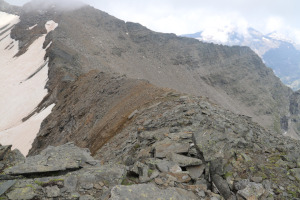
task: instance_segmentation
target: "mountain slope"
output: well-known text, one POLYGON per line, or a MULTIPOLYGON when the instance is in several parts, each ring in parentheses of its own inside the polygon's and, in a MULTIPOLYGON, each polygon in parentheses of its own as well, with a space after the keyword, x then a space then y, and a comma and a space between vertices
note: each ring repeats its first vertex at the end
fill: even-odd
POLYGON ((87 6, 75 11, 71 11, 51 16, 60 25, 55 32, 48 37, 49 41, 53 41, 48 53, 52 66, 49 74, 50 78, 49 85, 50 91, 54 90, 55 79, 66 73, 65 77, 75 78, 81 73, 96 69, 107 72, 118 72, 132 78, 148 79, 152 84, 198 95, 207 96, 213 101, 233 111, 251 116, 258 122, 266 127, 273 128, 275 119, 278 120, 282 116, 287 114, 289 103, 289 96, 292 92, 279 81, 270 69, 266 68, 258 56, 247 47, 229 47, 203 43, 195 40, 178 37, 172 34, 155 33, 140 25, 119 20, 93 8, 87 6), (66 59, 72 66, 62 65, 56 61, 51 61, 52 55, 54 59, 66 59), (68 58, 61 58, 61 52, 65 52, 68 58))
MULTIPOLYGON (((36 37, 43 33, 43 26, 47 21, 52 20, 59 24, 56 30, 47 35, 44 47, 49 46, 46 55, 49 60, 49 70, 48 74, 49 80, 46 86, 48 93, 35 111, 39 112, 51 104, 64 105, 60 102, 64 99, 66 88, 71 88, 78 78, 94 69, 108 73, 126 74, 129 78, 144 79, 157 86, 171 88, 181 92, 209 97, 214 102, 234 112, 253 117, 253 120, 265 127, 276 131, 280 133, 287 132, 289 136, 297 138, 297 129, 289 129, 289 124, 294 123, 289 117, 290 98, 292 91, 283 85, 270 69, 266 68, 259 57, 247 47, 231 47, 204 43, 193 39, 178 37, 173 34, 156 33, 138 24, 123 21, 115 18, 105 13, 88 6, 84 6, 79 9, 65 11, 53 6, 45 10, 36 10, 34 4, 30 3, 24 6, 20 21, 12 31, 12 37, 19 42, 20 54, 26 53, 28 47, 36 37), (27 30, 36 25, 36 31, 27 30)), ((33 146, 32 153, 36 153, 50 144, 55 143, 55 135, 62 134, 65 124, 58 130, 52 128, 51 122, 46 120, 42 125, 41 130, 33 146)), ((60 115, 65 107, 56 106, 49 117, 59 116, 58 121, 66 121, 64 115, 60 115)), ((79 129, 75 128, 69 138, 80 133, 79 129)), ((73 96, 74 99, 78 98, 80 102, 85 102, 85 99, 73 96)), ((71 112, 71 116, 78 115, 71 112)))
POLYGON ((300 50, 296 49, 295 44, 291 41, 278 34, 275 32, 265 35, 256 30, 252 28, 249 28, 241 33, 238 29, 238 27, 233 28, 227 28, 215 30, 206 30, 193 34, 188 34, 183 36, 200 39, 198 40, 202 41, 233 46, 234 45, 244 46, 248 46, 259 55, 267 66, 273 69, 275 73, 283 82, 294 90, 300 89, 299 81, 300 65, 300 50))
MULTIPOLYGON (((203 43, 196 40, 178 37, 173 34, 163 34, 154 32, 138 24, 121 21, 89 6, 65 10, 49 1, 43 6, 43 1, 37 0, 24 6, 20 15, 20 22, 11 29, 10 35, 17 50, 15 60, 29 54, 39 38, 47 35, 36 50, 44 56, 37 56, 17 68, 20 70, 33 61, 41 61, 48 64, 48 72, 41 83, 31 86, 46 91, 37 105, 33 103, 34 110, 23 118, 22 123, 28 122, 50 107, 51 112, 42 122, 36 123, 40 130, 32 145, 29 156, 25 159, 18 150, 11 150, 12 146, 0 146, 0 199, 134 199, 171 199, 179 200, 188 199, 291 199, 300 197, 300 179, 299 175, 300 147, 299 141, 283 136, 281 132, 296 136, 299 131, 300 95, 283 85, 270 69, 266 67, 258 56, 248 47, 232 47, 203 43), (58 23, 56 29, 48 33, 47 22, 58 23), (272 129, 268 130, 252 120, 272 129), (209 99, 198 95, 207 95, 209 99), (237 114, 232 111, 245 114, 237 114)), ((45 65, 29 76, 29 80, 38 78, 45 65)), ((23 134, 17 134, 24 143, 30 140, 23 134)), ((19 77, 23 72, 17 71, 13 76, 19 77)), ((11 116, 16 115, 16 109, 11 109, 11 116)), ((24 83, 17 82, 17 88, 24 83)), ((18 99, 16 94, 11 99, 18 99)))

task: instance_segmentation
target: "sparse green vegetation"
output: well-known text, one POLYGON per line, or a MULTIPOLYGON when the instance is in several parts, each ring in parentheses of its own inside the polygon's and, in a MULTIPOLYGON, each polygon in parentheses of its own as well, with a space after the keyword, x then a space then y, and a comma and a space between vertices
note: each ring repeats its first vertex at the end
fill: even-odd
POLYGON ((229 177, 232 177, 233 175, 233 173, 231 172, 226 172, 224 176, 225 178, 225 179, 229 177))
POLYGON ((57 184, 58 182, 62 182, 65 180, 63 179, 52 179, 47 182, 43 182, 36 180, 35 181, 36 184, 43 187, 53 184, 57 184))

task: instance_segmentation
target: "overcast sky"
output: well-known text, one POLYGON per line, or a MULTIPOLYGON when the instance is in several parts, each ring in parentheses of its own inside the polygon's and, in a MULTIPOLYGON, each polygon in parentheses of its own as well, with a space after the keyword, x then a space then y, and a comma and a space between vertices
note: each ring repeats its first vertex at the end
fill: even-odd
MULTIPOLYGON (((300 0, 150 0, 146 1, 138 0, 84 0, 84 2, 126 21, 131 21, 140 23, 155 31, 164 32, 170 32, 178 34, 194 33, 207 28, 215 28, 227 26, 237 26, 241 31, 249 26, 254 28, 264 33, 268 33, 276 31, 291 38, 300 44, 300 0)), ((29 0, 5 0, 12 4, 22 5, 29 0)), ((67 0, 60 0, 64 2, 67 0)))

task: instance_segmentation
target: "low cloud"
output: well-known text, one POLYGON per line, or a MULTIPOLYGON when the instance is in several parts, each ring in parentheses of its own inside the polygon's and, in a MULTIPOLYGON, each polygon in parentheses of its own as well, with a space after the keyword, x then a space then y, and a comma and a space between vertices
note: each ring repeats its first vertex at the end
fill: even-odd
MULTIPOLYGON (((299 10, 300 4, 300 0, 291 0, 287 1, 277 0, 226 0, 228 1, 220 0, 156 0, 147 1, 127 0, 83 0, 84 3, 89 4, 114 16, 127 21, 138 22, 153 30, 161 32, 172 32, 178 34, 184 34, 196 32, 205 29, 214 27, 235 26, 241 31, 245 30, 245 26, 249 26, 254 28, 265 34, 276 31, 289 37, 296 41, 300 44, 299 32, 300 28, 300 14, 299 10)), ((65 9, 77 7, 76 1, 68 0, 55 0, 59 5, 65 9)), ((11 3, 17 3, 24 2, 27 0, 6 0, 11 3)), ((41 2, 49 2, 47 0, 41 2)))
POLYGON ((85 5, 87 5, 81 1, 73 0, 33 0, 23 6, 25 7, 23 8, 30 10, 42 10, 50 8, 54 8, 62 10, 72 10, 77 9, 85 5))

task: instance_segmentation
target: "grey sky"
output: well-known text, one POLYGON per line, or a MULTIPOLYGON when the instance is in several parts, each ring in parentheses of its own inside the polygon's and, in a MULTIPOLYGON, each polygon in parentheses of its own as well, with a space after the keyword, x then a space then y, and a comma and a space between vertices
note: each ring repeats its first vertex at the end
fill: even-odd
MULTIPOLYGON (((84 2, 119 18, 128 21, 138 22, 153 30, 163 32, 173 32, 177 34, 193 33, 208 27, 220 27, 234 25, 242 29, 249 26, 259 30, 264 33, 268 33, 274 31, 281 33, 293 39, 300 44, 300 0, 208 0, 151 0, 147 1, 135 0, 84 0, 84 2)), ((7 0, 8 3, 21 5, 29 1, 23 0, 7 0)))

